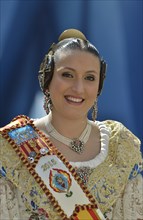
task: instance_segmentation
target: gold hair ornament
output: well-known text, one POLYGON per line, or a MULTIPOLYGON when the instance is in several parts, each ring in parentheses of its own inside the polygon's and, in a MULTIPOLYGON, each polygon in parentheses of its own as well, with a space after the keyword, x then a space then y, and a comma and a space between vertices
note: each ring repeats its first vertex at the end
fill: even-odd
POLYGON ((68 38, 78 38, 83 40, 87 40, 84 34, 80 31, 76 29, 68 29, 63 32, 61 34, 58 39, 58 41, 61 41, 68 38))

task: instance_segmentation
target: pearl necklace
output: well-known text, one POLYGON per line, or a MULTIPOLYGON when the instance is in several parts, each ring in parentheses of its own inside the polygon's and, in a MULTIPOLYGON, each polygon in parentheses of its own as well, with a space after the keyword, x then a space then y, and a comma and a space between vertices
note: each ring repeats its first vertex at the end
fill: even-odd
POLYGON ((87 124, 87 125, 83 131, 79 138, 77 138, 71 139, 64 136, 59 133, 53 126, 49 121, 46 125, 47 130, 49 135, 57 140, 62 143, 66 145, 71 149, 77 153, 81 154, 83 152, 85 145, 89 138, 91 131, 91 127, 92 127, 90 123, 89 124, 89 120, 87 124))

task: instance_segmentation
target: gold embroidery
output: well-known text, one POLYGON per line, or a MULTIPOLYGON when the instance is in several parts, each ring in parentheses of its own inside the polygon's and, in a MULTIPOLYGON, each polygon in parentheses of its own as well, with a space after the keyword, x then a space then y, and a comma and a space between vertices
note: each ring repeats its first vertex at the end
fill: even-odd
MULTIPOLYGON (((109 153, 105 161, 96 168, 91 171, 93 171, 89 177, 88 188, 92 193, 97 200, 99 205, 100 209, 104 212, 108 211, 115 202, 119 200, 127 183, 129 175, 135 163, 141 161, 141 156, 139 152, 140 141, 124 127, 121 124, 110 121, 105 123, 112 129, 109 146, 109 153)), ((38 206, 44 209, 46 209, 50 216, 52 216, 52 220, 59 219, 58 214, 53 208, 48 201, 45 194, 38 184, 35 182, 34 178, 30 175, 28 170, 23 164, 8 142, 0 135, 1 154, 2 154, 1 158, 3 166, 6 170, 7 174, 7 178, 11 180, 21 191, 26 198, 27 208, 31 200, 38 206), (8 157, 11 160, 7 160, 8 157)), ((140 210, 141 205, 138 205, 138 212, 142 212, 140 210)))
POLYGON ((111 126, 113 130, 112 129, 109 145, 109 153, 105 161, 96 168, 94 170, 91 175, 90 174, 89 180, 87 185, 89 190, 95 198, 101 210, 104 213, 113 205, 123 191, 126 185, 131 171, 134 166, 134 164, 139 162, 140 160, 141 162, 141 154, 139 154, 139 149, 140 141, 129 131, 125 128, 122 124, 110 121, 107 121, 106 124, 111 126), (114 124, 114 129, 113 127, 114 124))

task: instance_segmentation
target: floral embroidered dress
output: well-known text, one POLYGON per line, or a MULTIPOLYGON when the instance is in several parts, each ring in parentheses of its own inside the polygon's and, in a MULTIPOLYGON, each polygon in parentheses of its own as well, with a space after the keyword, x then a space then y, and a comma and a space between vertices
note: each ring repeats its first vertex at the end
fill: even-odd
MULTIPOLYGON (((94 123, 100 128, 101 144, 101 151, 95 158, 89 161, 81 162, 69 162, 75 168, 76 172, 95 199, 100 209, 106 218, 110 220, 143 220, 143 198, 142 194, 143 190, 143 179, 141 173, 143 169, 143 164, 140 149, 140 141, 126 128, 119 122, 109 120, 101 122, 97 121, 94 123)), ((2 127, 0 137, 0 196, 1 200, 0 213, 0 219, 5 220, 62 220, 58 213, 53 207, 38 183, 35 180, 14 150, 9 142, 4 136, 4 132, 5 128, 2 127)))

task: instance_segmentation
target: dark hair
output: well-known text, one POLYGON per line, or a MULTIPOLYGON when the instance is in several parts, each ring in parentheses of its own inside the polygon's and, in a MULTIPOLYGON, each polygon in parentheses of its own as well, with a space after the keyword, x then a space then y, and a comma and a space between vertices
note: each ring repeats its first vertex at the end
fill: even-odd
POLYGON ((44 94, 49 85, 51 81, 53 76, 55 63, 55 58, 54 60, 56 53, 60 50, 65 50, 69 49, 72 50, 76 50, 85 51, 91 53, 97 57, 99 58, 100 64, 100 78, 98 91, 98 95, 100 95, 102 89, 105 76, 106 72, 106 62, 101 58, 99 53, 95 46, 91 44, 88 40, 84 39, 77 38, 73 37, 69 37, 60 41, 56 44, 53 43, 48 52, 45 56, 43 61, 40 66, 39 75, 38 77, 39 79, 40 86, 44 94))

